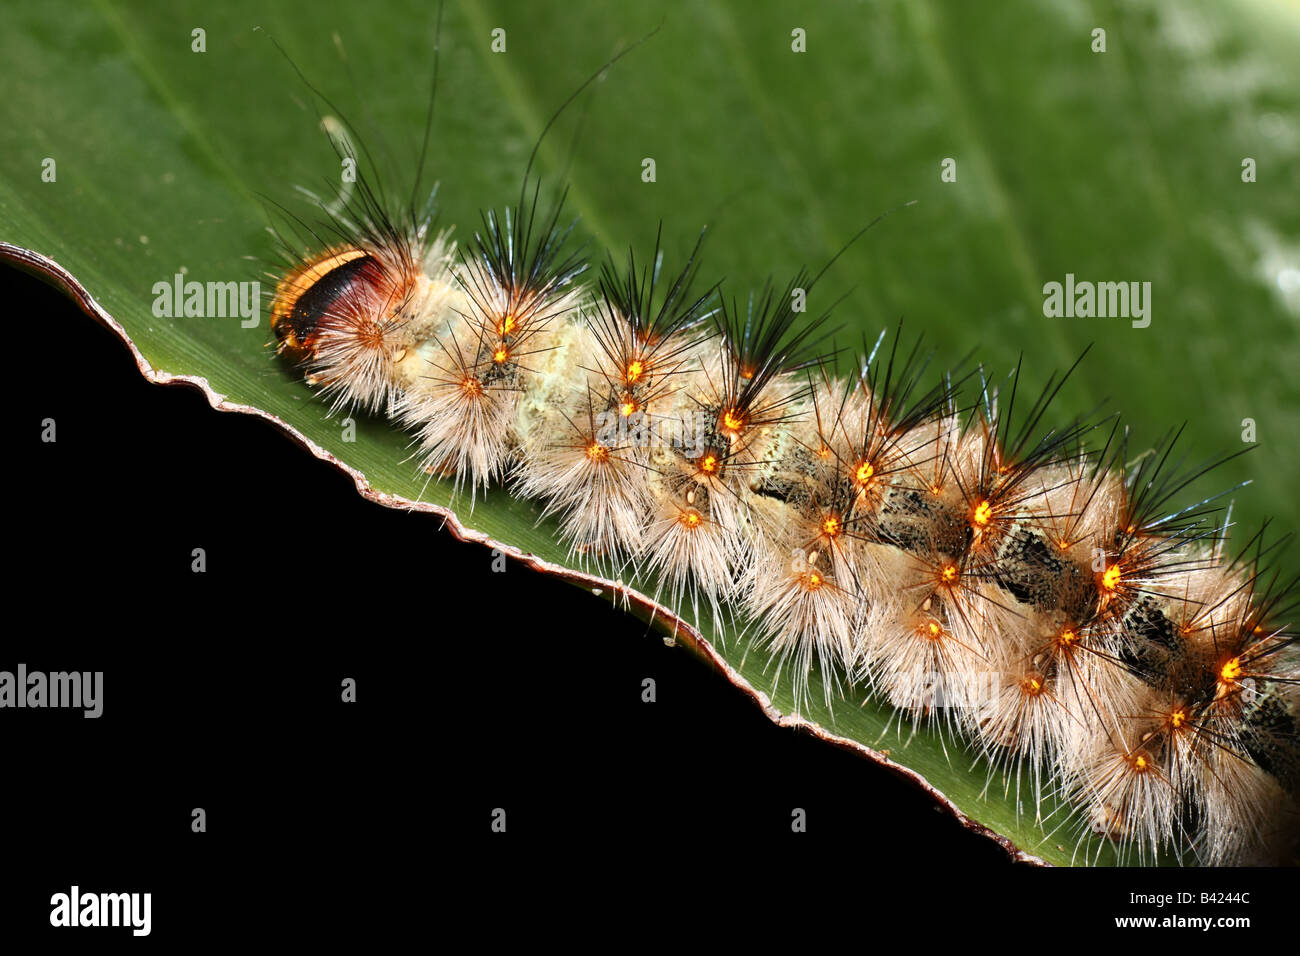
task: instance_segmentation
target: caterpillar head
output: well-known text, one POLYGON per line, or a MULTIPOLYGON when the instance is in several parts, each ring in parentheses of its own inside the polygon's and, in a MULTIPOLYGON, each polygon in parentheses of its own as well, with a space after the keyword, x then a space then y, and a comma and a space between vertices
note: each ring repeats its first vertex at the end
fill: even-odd
POLYGON ((309 383, 322 386, 337 402, 379 409, 393 397, 395 366, 403 357, 407 342, 403 332, 411 317, 410 306, 422 283, 428 285, 415 258, 400 250, 354 245, 333 247, 300 263, 279 280, 270 308, 270 322, 280 352, 306 366, 309 383))

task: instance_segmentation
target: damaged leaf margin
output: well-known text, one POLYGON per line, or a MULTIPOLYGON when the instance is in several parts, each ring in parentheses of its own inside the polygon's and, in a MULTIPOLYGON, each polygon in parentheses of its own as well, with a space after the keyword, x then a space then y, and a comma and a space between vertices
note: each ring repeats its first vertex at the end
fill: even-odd
POLYGON ((160 385, 187 385, 200 391, 214 410, 256 416, 273 424, 304 449, 350 477, 357 492, 367 500, 386 507, 436 515, 457 540, 496 549, 536 571, 612 597, 689 648, 733 686, 750 698, 775 725, 805 732, 828 743, 857 754, 891 771, 928 795, 938 809, 950 815, 965 828, 997 843, 1013 861, 1043 866, 1052 864, 1018 847, 1013 840, 972 818, 920 773, 856 739, 833 732, 817 722, 779 708, 766 691, 756 687, 714 647, 701 631, 660 603, 625 583, 557 564, 467 526, 453 509, 380 491, 372 486, 366 475, 315 442, 286 421, 255 406, 234 402, 212 388, 205 376, 170 373, 156 368, 148 361, 121 324, 108 313, 73 275, 50 257, 6 242, 0 242, 0 258, 56 287, 73 299, 81 310, 112 332, 130 352, 140 374, 150 383, 160 385))

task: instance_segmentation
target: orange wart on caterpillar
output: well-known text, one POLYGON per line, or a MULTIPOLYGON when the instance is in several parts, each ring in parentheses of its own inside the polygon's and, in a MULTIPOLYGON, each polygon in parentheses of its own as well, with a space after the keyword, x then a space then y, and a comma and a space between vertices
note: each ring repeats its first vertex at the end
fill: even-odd
MULTIPOLYGON (((268 311, 280 354, 299 367, 330 408, 383 415, 409 435, 423 482, 450 482, 468 513, 486 496, 508 494, 537 502, 577 567, 643 596, 678 628, 705 631, 763 657, 773 686, 789 680, 798 714, 883 702, 898 738, 929 731, 985 781, 985 792, 1009 792, 1044 837, 1086 864, 1110 848, 1120 860, 1217 865, 1285 860, 1294 853, 1300 773, 1300 653, 1294 637, 1298 582, 1279 571, 1280 539, 1266 529, 1231 536, 1231 489, 1205 495, 1200 480, 1233 455, 1189 465, 1178 452, 1179 433, 1139 446, 1116 416, 1093 413, 1060 425, 1055 400, 1074 367, 1027 398, 1020 367, 995 372, 967 360, 955 371, 931 371, 932 357, 902 329, 844 348, 841 308, 823 293, 828 267, 754 290, 699 279, 707 255, 703 232, 674 264, 658 224, 653 245, 618 256, 590 254, 577 244, 561 190, 552 200, 531 174, 537 139, 515 205, 488 211, 462 244, 434 224, 433 204, 395 203, 361 164, 355 189, 340 206, 318 202, 316 221, 284 216, 284 252, 268 311)), ((1119 289, 1086 289, 1070 275, 1069 307, 1105 308, 1119 289)), ((1132 315, 1150 309, 1150 289, 1133 291, 1132 315)))

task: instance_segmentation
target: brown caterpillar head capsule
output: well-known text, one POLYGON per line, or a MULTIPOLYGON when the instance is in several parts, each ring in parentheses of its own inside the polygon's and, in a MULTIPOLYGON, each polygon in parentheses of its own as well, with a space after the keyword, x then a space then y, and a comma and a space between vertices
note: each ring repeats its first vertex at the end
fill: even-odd
POLYGON ((278 283, 270 309, 270 323, 278 343, 278 349, 299 360, 307 360, 314 356, 322 324, 327 324, 338 303, 354 298, 358 292, 368 289, 378 279, 375 258, 358 248, 328 250, 286 274, 278 283))
POLYGON ((313 359, 330 338, 348 336, 360 347, 381 348, 385 329, 402 307, 415 284, 416 268, 402 258, 354 247, 328 249, 289 272, 276 284, 275 298, 271 300, 271 326, 280 350, 303 362, 313 359))
POLYGON ((377 409, 389 401, 395 383, 394 368, 410 341, 405 332, 412 318, 411 305, 421 287, 421 270, 413 258, 401 249, 361 245, 333 247, 296 265, 279 280, 270 309, 270 322, 277 339, 279 351, 305 366, 310 384, 323 386, 337 403, 352 402, 377 409))

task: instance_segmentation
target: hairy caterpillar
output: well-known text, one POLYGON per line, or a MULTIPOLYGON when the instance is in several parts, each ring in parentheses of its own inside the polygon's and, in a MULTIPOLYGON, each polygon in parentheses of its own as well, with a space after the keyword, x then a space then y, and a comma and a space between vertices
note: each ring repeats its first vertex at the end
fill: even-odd
MULTIPOLYGON (((919 196, 923 201, 870 244, 869 254, 854 257, 831 278, 855 285, 857 292, 833 314, 832 324, 845 320, 876 332, 906 312, 908 328, 898 365, 905 363, 911 337, 921 328, 945 363, 973 347, 990 370, 989 390, 1006 389, 1005 374, 1022 348, 1027 355, 1024 383, 1035 389, 1046 375, 1038 367, 1065 367, 1089 340, 1097 344, 1090 358, 1075 373, 1043 429, 1108 393, 1134 422, 1139 436, 1188 417, 1192 424, 1181 443, 1198 457, 1209 449, 1231 447, 1243 415, 1258 418, 1265 454, 1250 456, 1248 473, 1236 462, 1227 462, 1211 491, 1222 490, 1250 474, 1258 486, 1236 500, 1237 514, 1267 507, 1294 512, 1286 493, 1287 457, 1276 437, 1288 428, 1287 410, 1296 406, 1286 370, 1291 363, 1286 326, 1279 332, 1266 288, 1252 298, 1253 280, 1229 284, 1225 293, 1214 286, 1228 271, 1228 254, 1207 255, 1196 238, 1205 222, 1249 224, 1250 213, 1286 234, 1286 193, 1264 183, 1245 188, 1232 174, 1233 189, 1215 187, 1225 167, 1235 166, 1243 155, 1259 156, 1261 170, 1287 168, 1282 139, 1271 156, 1247 127, 1252 112, 1232 97, 1233 118, 1215 116, 1210 138, 1193 123, 1187 128, 1188 142, 1222 142, 1224 149, 1172 149, 1166 124, 1181 133, 1188 113, 1176 97, 1117 137, 1108 119, 1134 115, 1125 99, 1132 89, 1160 89, 1160 76, 1185 77, 1185 61, 1161 46, 1159 32, 1124 11, 1112 11, 1110 55, 1072 54, 1087 31, 1066 16, 1019 9, 1003 18, 999 11, 882 5, 852 22, 861 30, 841 30, 834 20, 807 10, 803 24, 811 45, 806 56, 794 54, 785 35, 784 12, 728 10, 725 4, 700 4, 701 17, 670 17, 667 29, 673 43, 653 44, 631 63, 638 71, 668 46, 684 51, 649 72, 650 82, 619 82, 616 93, 602 95, 602 105, 619 110, 618 122, 594 110, 574 153, 575 190, 567 204, 583 213, 584 228, 613 251, 620 273, 625 272, 623 250, 634 244, 638 272, 654 260, 652 242, 660 218, 665 219, 665 285, 685 264, 700 221, 715 223, 715 206, 757 174, 761 186, 727 207, 723 223, 715 225, 699 260, 705 283, 728 276, 724 294, 733 316, 748 310, 749 291, 771 269, 783 281, 794 271, 783 264, 788 255, 820 262, 870 214, 904 197, 919 196), (1034 301, 1042 281, 1061 278, 1069 271, 1096 278, 1127 276, 1130 263, 1135 276, 1165 278, 1156 288, 1163 307, 1150 331, 1135 333, 1096 321, 1045 322, 1034 301), (994 69, 990 64, 1049 60, 1056 57, 1061 70, 1039 68, 1049 83, 1040 84, 1011 69, 994 69), (1033 90, 1076 93, 1070 110, 1036 110, 1033 90), (1166 255, 1144 258, 1141 223, 1150 222, 1166 255), (639 165, 647 154, 659 159, 659 181, 649 186, 639 179, 639 165), (1022 141, 994 121, 1004 112, 1034 137, 1034 144, 1022 141), (940 160, 955 155, 960 172, 956 182, 939 184, 940 160), (924 71, 928 50, 951 73, 956 89, 944 89, 944 70, 924 71), (1209 321, 1196 322, 1198 297, 1217 306, 1209 321), (1220 342, 1212 361, 1194 347, 1197 341, 1220 342), (1160 164, 1160 174, 1142 173, 1143 150, 1160 164), (1117 54, 1138 44, 1144 54, 1124 62, 1117 54), (1081 132, 1078 141, 1054 118, 1066 117, 1081 132), (681 209, 707 211, 682 223, 681 209), (1090 111, 1106 113, 1107 125, 1099 126, 1090 111), (1068 82, 1073 74, 1088 88, 1082 92, 1068 82), (986 169, 979 166, 979 148, 987 149, 986 169), (1078 163, 1061 162, 1062 154, 1079 155, 1078 163), (851 82, 859 74, 873 77, 870 83, 851 82), (1183 235, 1183 222, 1195 225, 1191 236, 1183 235), (1174 307, 1174 288, 1186 289, 1174 307), (1122 79, 1124 67, 1131 71, 1132 85, 1122 79), (1140 236, 1136 242, 1124 241, 1131 230, 1140 236), (979 20, 990 21, 995 29, 982 29, 979 20), (1230 203, 1234 218, 1223 219, 1230 203), (1231 336, 1232 349, 1221 346, 1231 336)), ((341 411, 328 421, 293 377, 264 359, 265 328, 221 337, 225 327, 207 319, 174 323, 179 333, 212 337, 254 380, 270 386, 271 396, 197 363, 186 365, 173 353, 150 354, 145 325, 166 327, 138 319, 138 300, 155 280, 183 270, 200 279, 244 278, 237 257, 264 249, 263 218, 205 173, 177 163, 164 140, 174 127, 154 110, 146 121, 127 122, 88 90, 66 101, 89 104, 79 124, 103 117, 129 130, 145 149, 136 152, 109 138, 102 122, 84 139, 88 150, 108 153, 115 144, 113 171, 124 189, 138 178, 118 176, 123 169, 141 171, 153 179, 175 169, 177 184, 145 191, 139 209, 175 209, 175 216, 147 216, 148 246, 137 245, 133 229, 123 234, 117 225, 100 234, 75 204, 67 212, 59 205, 71 190, 58 186, 15 189, 19 201, 39 197, 49 214, 50 232, 81 236, 95 253, 66 261, 87 282, 111 289, 113 276, 129 276, 130 286, 103 300, 140 344, 156 370, 207 376, 216 391, 274 414, 334 456, 365 472, 376 492, 415 500, 427 478, 426 500, 445 505, 455 478, 429 477, 402 447, 409 432, 385 428, 382 414, 393 395, 375 397, 380 416, 354 415, 363 440, 355 458, 352 446, 333 441, 350 420, 341 411), (174 207, 183 186, 191 206, 174 207), (372 440, 377 433, 391 437, 384 443, 372 440), (125 250, 112 240, 125 234, 125 250), (417 475, 405 483, 391 476, 417 475)), ((424 88, 424 77, 388 69, 391 62, 427 64, 427 36, 414 43, 403 29, 382 27, 388 17, 336 23, 330 18, 230 8, 198 17, 186 10, 137 39, 159 62, 158 72, 183 80, 198 67, 189 114, 203 129, 239 178, 277 200, 309 178, 287 168, 310 138, 256 123, 270 112, 262 99, 277 78, 260 67, 267 60, 284 65, 249 28, 261 22, 289 45, 296 59, 324 50, 328 64, 307 70, 315 80, 332 70, 330 30, 340 29, 354 70, 378 70, 379 89, 397 92, 409 82, 424 88), (224 97, 240 98, 239 121, 222 127, 219 112, 204 109, 216 98, 202 91, 224 87, 224 97), (207 25, 210 41, 225 36, 206 56, 192 54, 184 42, 193 23, 207 25), (248 75, 259 79, 256 96, 246 92, 248 75), (161 55, 175 46, 185 47, 170 60, 161 55)), ((445 185, 440 201, 463 249, 466 223, 478 221, 478 206, 512 197, 523 156, 538 130, 528 123, 528 103, 549 109, 579 79, 565 65, 598 63, 622 39, 640 34, 660 18, 657 11, 633 28, 631 15, 613 26, 595 13, 560 37, 547 24, 571 22, 580 12, 544 3, 495 15, 489 4, 449 8, 448 15, 459 20, 456 48, 463 52, 460 69, 445 71, 449 77, 489 76, 492 82, 466 82, 438 107, 458 135, 450 156, 439 150, 436 169, 445 185), (501 55, 487 51, 489 30, 499 24, 510 32, 510 53, 501 55), (500 154, 513 158, 509 176, 479 175, 500 154), (589 35, 600 42, 577 59, 570 54, 583 46, 564 39, 589 35)), ((489 508, 480 507, 467 519, 500 540, 534 548, 550 562, 561 562, 565 549, 538 548, 538 536, 555 526, 533 529, 530 522, 550 498, 510 499, 498 482, 488 487, 489 508), (502 528, 504 513, 520 527, 518 539, 502 528)), ((724 623, 728 654, 738 658, 750 647, 749 660, 767 662, 770 652, 753 645, 765 640, 778 655, 767 671, 749 671, 753 685, 766 690, 781 661, 781 634, 760 634, 758 627, 724 623)), ((847 349, 832 370, 806 369, 795 381, 814 413, 839 408, 835 377, 857 376, 847 349)), ((72 145, 56 137, 48 151, 59 155, 61 183, 83 184, 98 166, 88 159, 78 170, 72 145)), ((982 387, 977 374, 962 381, 957 391, 961 424, 979 427, 982 387)), ((411 110, 390 109, 386 99, 370 101, 381 110, 384 129, 418 131, 423 97, 411 110)), ((841 674, 843 680, 899 680, 906 667, 878 677, 874 667, 895 659, 884 649, 841 674)), ((662 601, 677 605, 697 594, 701 621, 715 616, 707 598, 685 578, 678 598, 671 580, 659 591, 662 601)), ((836 717, 855 716, 858 701, 887 699, 859 682, 848 697, 832 694, 836 717)), ((806 712, 827 725, 819 668, 813 666, 806 712)), ((1244 245, 1235 231, 1215 230, 1214 246, 1238 257, 1244 245)), ((482 502, 483 487, 464 480, 457 510, 465 516, 472 501, 482 502)), ((601 555, 572 536, 576 551, 570 563, 598 567, 601 555)), ((564 485, 564 447, 556 447, 554 468, 546 478, 552 486, 564 485)), ((779 686, 788 688, 800 645, 790 643, 779 686)), ((30 248, 46 248, 47 236, 29 230, 15 233, 30 248)), ((1105 446, 1108 432, 1094 431, 1085 441, 1098 454, 1105 446)), ((566 164, 554 149, 546 159, 548 178, 566 164)), ((1130 442, 1129 460, 1148 451, 1148 436, 1130 442)), ((880 375, 895 344, 886 340, 874 367, 880 375)), ((391 17, 392 23, 423 23, 428 16, 411 7, 409 18, 391 17)), ((1227 554, 1237 554, 1250 535, 1235 531, 1227 554)), ((864 530, 861 522, 839 537, 856 546, 864 530)), ((27 161, 31 144, 14 141, 11 155, 27 161)), ((787 690, 772 691, 778 708, 791 710, 787 690)), ((687 330, 693 335, 708 333, 722 315, 687 330)), ((606 255, 590 249, 589 280, 606 255)), ((317 253, 326 243, 303 243, 297 253, 317 253)), ((967 757, 954 747, 953 766, 964 771, 967 757)), ((634 582, 651 593, 662 586, 650 578, 634 582)), ((1151 25, 1164 25, 1166 13, 1150 9, 1151 25)), ((1061 814, 1046 818, 1041 829, 1051 834, 1061 814)), ((818 293, 809 306, 815 316, 826 306, 818 293)), ((593 531, 593 537, 619 533, 617 524, 593 531)), ((330 169, 329 196, 337 187, 337 170, 330 169)), ((921 393, 931 386, 940 375, 922 378, 921 393)), ((1001 774, 991 774, 990 790, 1002 786, 1001 774)), ((550 210, 548 194, 538 217, 544 220, 550 210)), ((910 733, 911 721, 898 719, 902 733, 910 733)), ((347 399, 337 387, 326 400, 347 399)), ((14 128, 42 127, 39 123, 17 123, 14 128)), ((736 602, 721 602, 724 617, 736 602)), ((983 762, 970 775, 983 779, 983 762)), ((876 731, 856 739, 876 742, 876 731)), ((717 298, 701 311, 721 308, 717 298)), ((790 570, 799 557, 785 554, 790 570)), ((784 471, 772 484, 788 483, 784 471)), ((1068 829, 1056 841, 1069 844, 1068 829)), ((1187 493, 1188 504, 1202 496, 1187 493)), ((135 97, 148 103, 147 91, 135 97)))
POLYGON ((1291 618, 1296 587, 1271 570, 1275 544, 1260 531, 1233 555, 1226 543, 1229 517, 1209 499, 1178 501, 1200 471, 1175 464, 1172 437, 1153 449, 1133 449, 1115 419, 1085 420, 1053 431, 1046 417, 1056 380, 1024 412, 1019 373, 994 379, 981 370, 928 376, 920 347, 866 343, 848 375, 825 354, 817 320, 801 314, 815 280, 806 274, 756 292, 697 288, 700 249, 665 269, 658 239, 648 257, 606 258, 597 283, 581 284, 587 262, 572 250, 560 200, 545 205, 536 186, 510 209, 484 214, 481 228, 459 249, 422 214, 398 221, 370 188, 332 223, 343 240, 312 252, 279 276, 269 314, 281 351, 298 361, 334 406, 382 412, 412 433, 423 472, 467 492, 469 506, 492 487, 537 500, 558 522, 572 561, 639 582, 680 615, 748 634, 793 681, 799 706, 817 674, 826 701, 866 693, 888 700, 901 717, 932 723, 970 743, 993 767, 1029 773, 1032 808, 1048 795, 1066 797, 1125 857, 1225 864, 1289 854, 1295 831, 1297 662, 1291 618))

